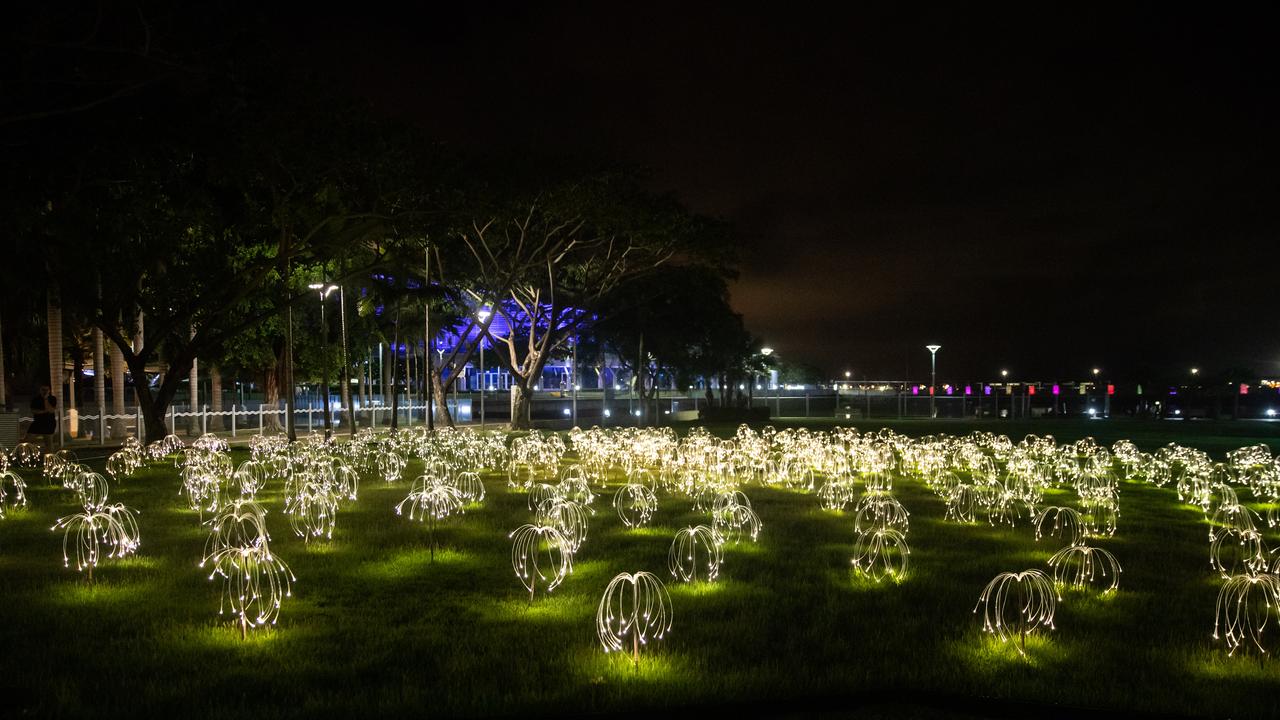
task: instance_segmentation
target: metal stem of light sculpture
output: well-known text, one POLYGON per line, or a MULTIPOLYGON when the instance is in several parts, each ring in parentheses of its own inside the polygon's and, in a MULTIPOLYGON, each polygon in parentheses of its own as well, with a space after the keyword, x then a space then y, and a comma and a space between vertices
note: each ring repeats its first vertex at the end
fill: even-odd
POLYGON ((1041 511, 1034 519, 1035 537, 1037 543, 1045 533, 1045 523, 1052 517, 1052 525, 1049 529, 1048 534, 1066 541, 1071 546, 1083 544, 1086 534, 1085 527, 1079 513, 1072 508, 1055 506, 1050 506, 1041 511))
POLYGON ((1228 577, 1221 588, 1216 602, 1213 638, 1220 639, 1220 632, 1224 631, 1230 655, 1247 643, 1251 643, 1265 656, 1267 651, 1263 644, 1263 635, 1267 625, 1280 607, 1280 575, 1262 573, 1251 573, 1228 577))
POLYGON ((542 525, 526 524, 513 531, 509 537, 513 540, 512 555, 512 566, 518 579, 529 592, 529 602, 532 603, 539 579, 545 583, 544 590, 551 593, 572 571, 573 552, 569 542, 558 528, 542 525), (544 574, 545 569, 550 575, 544 574))
POLYGON ((69 545, 73 534, 76 539, 77 572, 88 570, 88 580, 92 582, 93 568, 97 566, 105 545, 107 558, 120 558, 136 552, 140 544, 140 536, 135 516, 137 512, 119 504, 107 504, 108 490, 105 479, 95 473, 88 473, 94 477, 86 480, 80 495, 84 508, 84 512, 59 518, 50 530, 64 530, 63 547, 64 567, 69 567, 69 545))
POLYGON ((910 551, 904 534, 897 530, 889 528, 878 528, 871 531, 859 534, 854 547, 854 556, 850 562, 859 574, 878 583, 887 577, 899 583, 905 579, 910 551))
POLYGON ((634 574, 620 573, 609 583, 598 607, 596 619, 597 635, 606 653, 624 650, 624 639, 630 637, 633 663, 638 665, 640 646, 662 638, 671 630, 673 613, 670 597, 663 583, 653 574, 642 571, 634 574))
POLYGON ((431 561, 434 562, 434 552, 436 547, 435 536, 436 525, 439 520, 447 518, 456 512, 462 512, 465 500, 461 492, 455 487, 441 482, 434 478, 424 475, 418 479, 410 493, 395 508, 397 515, 401 515, 405 504, 410 506, 409 518, 427 521, 429 528, 431 561))
POLYGON ((265 521, 266 511, 253 500, 234 500, 210 521, 211 530, 200 565, 213 564, 209 580, 220 575, 224 579, 218 614, 224 613, 228 607, 237 617, 242 639, 246 639, 248 628, 276 623, 283 598, 291 597, 291 585, 296 579, 284 561, 271 552, 265 521))
POLYGON ((721 539, 713 529, 704 525, 687 527, 677 532, 669 550, 668 567, 673 576, 685 582, 697 582, 699 566, 703 568, 702 579, 707 582, 714 582, 717 578, 722 559, 721 539))
POLYGON ((628 483, 620 488, 614 496, 613 505, 624 525, 629 529, 640 527, 648 524, 657 508, 658 503, 656 494, 646 485, 638 483, 628 483))
POLYGON ((1076 589, 1083 589, 1097 582, 1101 583, 1110 580, 1109 584, 1101 589, 1103 593, 1114 592, 1118 587, 1119 576, 1122 570, 1116 558, 1107 550, 1073 543, 1052 555, 1047 564, 1053 569, 1055 582, 1058 586, 1069 585, 1076 589))
POLYGON ((1119 514, 1119 505, 1116 497, 1108 495, 1081 498, 1081 505, 1082 511, 1081 515, 1086 535, 1095 537, 1113 536, 1116 530, 1119 514))
POLYGON ((1043 571, 1031 569, 1018 573, 1006 572, 998 575, 984 588, 974 609, 975 614, 982 607, 984 616, 984 630, 995 635, 1002 642, 1006 642, 1015 634, 1020 638, 1018 652, 1025 657, 1025 640, 1027 635, 1041 628, 1054 629, 1053 620, 1058 597, 1052 581, 1043 571))

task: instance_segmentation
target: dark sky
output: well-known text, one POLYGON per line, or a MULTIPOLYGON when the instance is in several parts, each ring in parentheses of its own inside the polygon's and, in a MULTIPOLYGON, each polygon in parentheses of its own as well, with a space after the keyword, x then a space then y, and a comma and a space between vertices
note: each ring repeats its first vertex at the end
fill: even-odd
POLYGON ((520 9, 463 2, 464 8, 292 17, 283 25, 298 44, 299 59, 334 74, 386 112, 414 119, 443 141, 465 148, 519 147, 608 158, 645 169, 656 187, 676 193, 690 208, 731 220, 749 250, 732 298, 750 328, 787 358, 879 378, 927 373, 929 341, 942 344, 938 365, 943 378, 990 377, 1002 366, 1023 377, 1080 377, 1096 364, 1118 379, 1196 365, 1211 371, 1240 366, 1280 375, 1280 320, 1274 295, 1280 218, 1277 214, 1274 18, 1241 13, 1175 15, 1159 4, 1123 13, 1065 5, 1014 14, 918 6, 832 15, 801 4, 770 4, 757 11, 726 5, 640 3, 546 4, 520 9))

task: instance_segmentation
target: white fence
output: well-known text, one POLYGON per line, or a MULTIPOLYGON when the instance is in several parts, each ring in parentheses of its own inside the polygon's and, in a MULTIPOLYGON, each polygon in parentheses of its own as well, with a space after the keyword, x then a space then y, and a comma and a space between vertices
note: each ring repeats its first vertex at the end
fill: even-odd
MULTIPOLYGON (((262 405, 253 409, 233 404, 229 410, 214 412, 206 405, 200 409, 180 411, 172 406, 166 416, 169 432, 191 435, 229 431, 231 436, 282 431, 286 426, 287 408, 262 405)), ((84 414, 74 410, 62 412, 58 426, 58 446, 64 446, 73 427, 76 437, 103 445, 131 436, 147 442, 145 423, 140 407, 124 414, 84 414)), ((299 432, 313 433, 324 429, 324 410, 322 406, 294 407, 295 428, 299 432)), ((374 404, 357 409, 358 426, 376 426, 390 424, 392 408, 386 405, 374 404)), ((427 404, 400 404, 396 410, 401 423, 407 426, 426 423, 427 404)), ((334 404, 331 408, 334 429, 349 430, 347 408, 334 404)), ((32 417, 19 417, 19 427, 24 432, 32 417)), ((457 409, 450 400, 449 407, 457 419, 457 409)), ((470 419, 470 408, 465 408, 464 417, 470 419)))

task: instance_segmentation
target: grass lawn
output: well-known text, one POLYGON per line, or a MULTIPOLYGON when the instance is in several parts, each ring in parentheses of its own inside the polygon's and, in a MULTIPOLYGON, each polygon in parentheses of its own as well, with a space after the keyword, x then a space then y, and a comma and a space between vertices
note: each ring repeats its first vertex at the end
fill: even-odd
MULTIPOLYGON (((28 472, 30 507, 0 520, 0 714, 230 716, 579 714, 733 710, 745 714, 865 710, 877 716, 947 717, 1077 715, 1081 707, 1126 717, 1136 713, 1249 717, 1280 716, 1280 663, 1238 653, 1233 659, 1211 636, 1219 581, 1208 566, 1207 525, 1200 510, 1179 503, 1173 490, 1124 481, 1118 534, 1095 544, 1113 551, 1124 567, 1120 592, 1110 596, 1065 591, 1053 633, 1028 641, 1028 659, 985 636, 973 607, 984 585, 998 572, 1040 567, 1061 544, 1051 537, 1037 544, 1026 521, 1014 529, 943 521, 944 505, 918 479, 899 480, 893 492, 911 513, 911 569, 905 583, 877 585, 856 579, 850 572, 853 514, 822 510, 815 494, 754 486, 744 487, 764 525, 758 543, 729 547, 718 583, 688 585, 669 582, 675 623, 666 639, 644 650, 637 670, 626 656, 604 653, 595 637, 595 610, 606 583, 620 571, 650 570, 667 581, 667 551, 676 529, 706 521, 687 499, 662 494, 652 526, 628 532, 609 504, 616 485, 597 499, 588 539, 563 585, 532 603, 511 570, 509 531, 530 520, 525 494, 507 489, 505 475, 486 475, 486 502, 440 525, 441 551, 430 561, 426 525, 393 514, 418 466, 414 462, 395 486, 365 477, 358 501, 341 507, 333 540, 305 543, 291 534, 279 482, 262 491, 275 551, 298 577, 275 628, 251 632, 248 642, 218 609, 220 585, 198 567, 207 531, 178 494, 180 482, 172 466, 153 466, 112 487, 112 498, 140 511, 142 543, 138 557, 101 564, 91 584, 61 563, 61 535, 49 531, 57 517, 77 511, 73 496, 28 472)), ((1206 444, 1154 431, 1183 425, 1147 423, 1127 434, 1147 450, 1173 439, 1219 452, 1275 436, 1268 424, 1233 437, 1220 427, 1206 444)), ((1099 438, 1122 423, 1034 423, 1002 430, 1019 440, 1025 432, 1051 433, 1066 442, 1080 426, 1099 438)), ((959 423, 888 424, 907 434, 967 433, 972 427, 959 423)), ((1067 504, 1075 495, 1051 490, 1046 503, 1067 504)))

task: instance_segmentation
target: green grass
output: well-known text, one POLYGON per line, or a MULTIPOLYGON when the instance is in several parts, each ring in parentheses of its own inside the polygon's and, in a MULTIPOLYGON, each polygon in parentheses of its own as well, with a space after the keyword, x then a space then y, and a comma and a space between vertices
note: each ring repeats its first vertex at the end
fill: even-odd
MULTIPOLYGON (((251 633, 248 642, 218 609, 219 585, 197 566, 206 536, 197 514, 185 509, 173 468, 156 466, 112 487, 112 499, 142 511, 140 556, 99 566, 92 585, 61 564, 61 537, 49 531, 56 517, 75 511, 70 494, 29 477, 31 507, 0 520, 0 683, 6 713, 117 716, 144 709, 150 714, 298 716, 558 714, 732 707, 744 713, 865 709, 879 716, 971 717, 1011 706, 1039 714, 1043 704, 1131 712, 1254 717, 1280 715, 1280 664, 1248 656, 1232 658, 1211 637, 1218 582, 1208 568, 1203 513, 1178 503, 1173 491, 1124 482, 1118 535, 1098 544, 1113 551, 1124 567, 1120 593, 1107 597, 1068 592, 1057 616, 1057 631, 1028 642, 1029 659, 983 635, 972 608, 982 587, 998 572, 1040 566, 1057 547, 1052 538, 1037 544, 1026 523, 1015 529, 944 522, 942 504, 917 480, 900 481, 894 491, 911 513, 911 575, 901 584, 873 585, 851 576, 852 514, 824 511, 813 494, 751 486, 745 488, 764 524, 758 544, 729 548, 719 583, 688 586, 671 584, 674 630, 633 668, 627 657, 603 654, 594 634, 594 612, 605 584, 619 571, 649 570, 666 579, 666 554, 674 530, 703 520, 687 500, 663 495, 651 528, 628 533, 603 495, 570 579, 532 604, 511 571, 509 531, 530 519, 523 494, 505 489, 505 478, 486 475, 487 500, 441 525, 436 561, 429 560, 427 526, 393 514, 409 484, 363 480, 359 500, 342 508, 332 541, 304 543, 290 532, 278 483, 263 493, 276 551, 299 578, 275 628, 251 633)), ((941 422, 928 432, 968 432, 941 422)))

